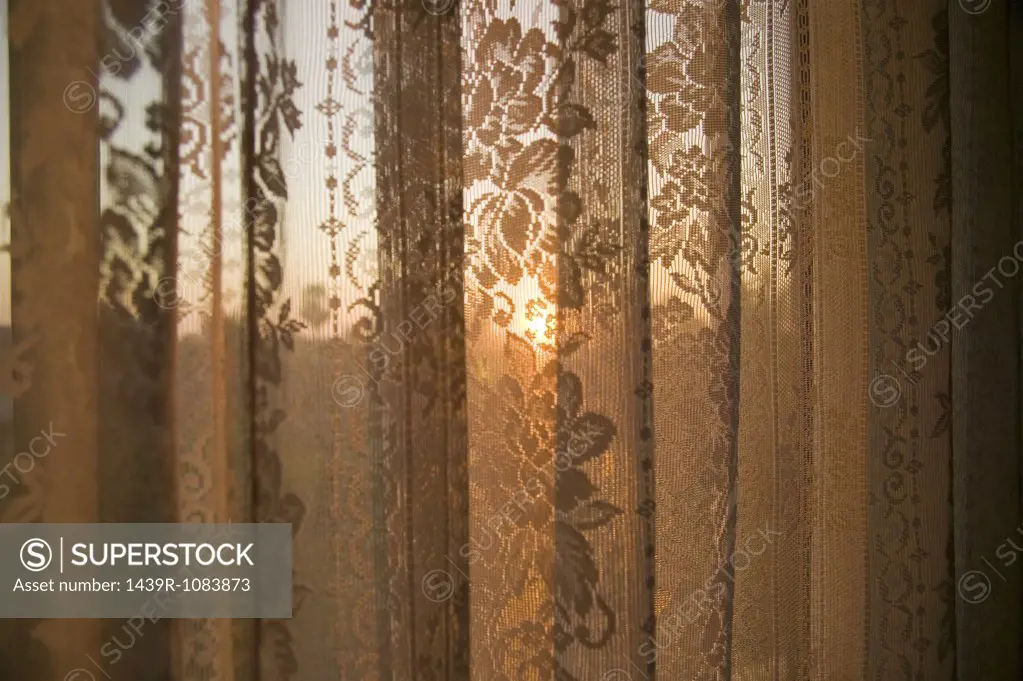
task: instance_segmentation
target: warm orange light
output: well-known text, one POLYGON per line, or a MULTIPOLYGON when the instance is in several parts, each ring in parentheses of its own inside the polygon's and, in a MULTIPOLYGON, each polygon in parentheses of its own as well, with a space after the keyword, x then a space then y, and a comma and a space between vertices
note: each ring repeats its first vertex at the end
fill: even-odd
POLYGON ((556 306, 540 298, 533 298, 524 305, 518 306, 521 311, 521 318, 515 321, 520 321, 522 328, 522 335, 530 341, 533 345, 538 347, 554 344, 555 340, 556 306))

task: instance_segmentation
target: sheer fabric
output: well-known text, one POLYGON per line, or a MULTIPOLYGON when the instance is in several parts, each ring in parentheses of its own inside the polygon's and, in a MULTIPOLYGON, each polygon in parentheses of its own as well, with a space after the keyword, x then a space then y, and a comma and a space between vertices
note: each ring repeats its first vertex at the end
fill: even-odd
POLYGON ((286 621, 162 620, 135 630, 119 620, 12 620, 0 624, 0 677, 14 679, 381 680, 1007 681, 1022 678, 1020 280, 1023 241, 1023 3, 986 0, 460 0, 8 0, 9 230, 1 232, 3 464, 48 426, 68 435, 52 455, 8 472, 0 522, 292 522, 294 534, 294 616, 286 621))

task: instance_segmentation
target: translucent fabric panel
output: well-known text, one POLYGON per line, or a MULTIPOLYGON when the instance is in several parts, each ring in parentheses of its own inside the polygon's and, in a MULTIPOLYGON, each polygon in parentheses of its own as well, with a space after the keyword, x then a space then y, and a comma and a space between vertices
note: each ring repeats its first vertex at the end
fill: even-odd
POLYGON ((479 681, 855 681, 901 679, 993 681, 1020 677, 1020 306, 1023 23, 1019 3, 849 0, 393 0, 7 0, 4 164, 11 198, 0 246, 0 522, 286 522, 293 528, 293 617, 272 620, 13 620, 0 625, 0 679, 479 681), (47 428, 64 438, 45 458, 25 450, 47 428))

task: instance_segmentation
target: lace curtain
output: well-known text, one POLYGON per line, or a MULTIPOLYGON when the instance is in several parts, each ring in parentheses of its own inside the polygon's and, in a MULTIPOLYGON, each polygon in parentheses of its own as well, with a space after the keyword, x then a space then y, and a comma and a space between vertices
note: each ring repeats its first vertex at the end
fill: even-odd
POLYGON ((6 56, 10 203, 0 239, 2 443, 1 522, 292 522, 294 534, 294 617, 286 620, 10 620, 0 623, 0 677, 15 680, 654 681, 1012 681, 1023 675, 1020 268, 1023 252, 1023 5, 1017 0, 82 0, 8 0, 6 56), (16 458, 42 429, 65 436, 26 472, 16 458))

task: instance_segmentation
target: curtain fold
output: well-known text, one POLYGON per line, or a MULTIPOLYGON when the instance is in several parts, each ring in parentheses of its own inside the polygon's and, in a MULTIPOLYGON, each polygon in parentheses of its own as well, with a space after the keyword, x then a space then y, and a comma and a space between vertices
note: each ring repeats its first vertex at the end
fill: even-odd
POLYGON ((895 669, 947 679, 956 673, 954 632, 956 598, 952 552, 952 424, 943 409, 949 404, 952 358, 947 350, 922 365, 907 361, 907 353, 951 307, 953 294, 948 284, 951 225, 949 186, 950 105, 939 88, 948 76, 947 24, 950 9, 942 2, 921 9, 921 23, 901 22, 902 6, 870 6, 863 32, 867 93, 863 136, 871 140, 864 156, 869 247, 879 263, 870 269, 871 345, 871 369, 876 375, 896 376, 902 398, 891 408, 876 411, 870 427, 870 450, 881 453, 869 462, 869 488, 880 490, 871 506, 870 599, 886 606, 872 609, 870 625, 886 633, 870 644, 871 664, 880 669, 895 669), (927 561, 910 559, 915 555, 929 556, 927 561))
MULTIPOLYGON (((969 297, 987 297, 979 285, 998 290, 1008 278, 1014 277, 1022 248, 1013 218, 1013 196, 1021 187, 1012 185, 1013 114, 1009 70, 1009 7, 991 7, 995 14, 980 23, 968 15, 949 13, 949 92, 951 115, 951 290, 953 302, 969 297)), ((956 573, 965 573, 986 561, 1004 560, 987 554, 1005 540, 1002 526, 1021 527, 1020 467, 1019 456, 1003 457, 998 453, 1019 450, 1019 300, 1009 296, 993 296, 983 315, 977 314, 963 340, 952 345, 951 407, 954 538, 956 573)), ((1020 674, 1019 645, 1010 643, 1020 637, 1019 610, 1006 610, 988 599, 975 608, 957 607, 957 641, 963 676, 978 679, 1020 674), (992 647, 990 641, 1006 641, 992 647)), ((1003 564, 1001 572, 993 566, 989 578, 999 580, 997 598, 1019 603, 1021 599, 1020 574, 1003 564)), ((1014 533, 1015 546, 1023 546, 1018 533, 1014 533)))
MULTIPOLYGON (((70 8, 14 2, 8 7, 10 159, 8 218, 10 222, 9 261, 10 287, 5 286, 12 336, 10 353, 17 347, 18 363, 8 369, 7 398, 16 396, 15 416, 6 422, 4 465, 11 464, 19 446, 53 424, 58 432, 78 432, 73 466, 40 470, 4 495, 4 522, 65 522, 97 517, 100 504, 99 414, 101 390, 99 379, 100 333, 96 310, 100 289, 99 263, 103 250, 98 232, 99 196, 99 160, 96 115, 68 116, 60 103, 68 83, 83 83, 90 78, 86 67, 98 61, 98 39, 78 41, 79 32, 98 37, 101 20, 97 3, 85 2, 70 8), (60 271, 60 286, 47 285, 48 272, 60 271)), ((47 621, 16 620, 3 622, 3 668, 13 678, 49 677, 71 667, 100 644, 100 622, 67 620, 47 621)), ((79 88, 71 96, 92 107, 90 90, 79 88)))
POLYGON ((4 101, 10 173, 0 254, 0 522, 287 522, 294 533, 293 618, 278 620, 160 620, 138 630, 119 620, 10 620, 0 625, 0 679, 291 681, 325 678, 365 680, 744 681, 1009 681, 1023 676, 1020 273, 1023 235, 1023 4, 1017 0, 290 0, 7 0, 4 101), (64 438, 45 459, 24 454, 28 441, 47 428, 64 438))

